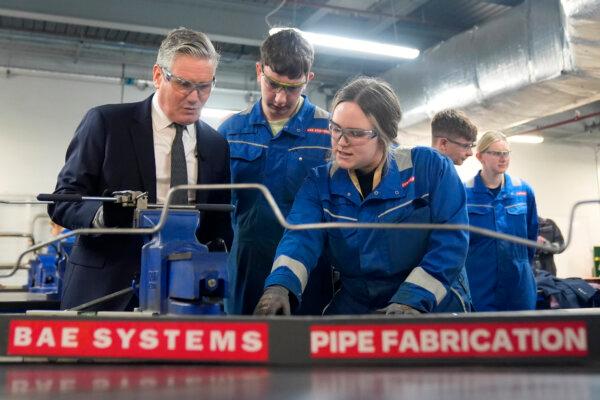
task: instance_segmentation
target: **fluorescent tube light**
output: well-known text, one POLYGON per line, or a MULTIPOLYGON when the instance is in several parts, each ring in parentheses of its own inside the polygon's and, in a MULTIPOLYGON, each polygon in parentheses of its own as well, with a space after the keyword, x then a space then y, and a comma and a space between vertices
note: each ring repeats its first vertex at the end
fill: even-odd
POLYGON ((516 134, 518 135, 510 136, 508 137, 508 141, 514 143, 518 143, 537 144, 541 143, 545 140, 542 136, 538 135, 534 135, 526 134, 520 135, 516 134))
MULTIPOLYGON (((348 38, 337 36, 306 32, 295 29, 299 32, 310 42, 314 45, 364 53, 381 55, 391 57, 407 59, 414 59, 418 57, 420 53, 418 49, 375 42, 348 38)), ((269 34, 271 35, 285 29, 291 28, 273 28, 269 30, 269 34)))

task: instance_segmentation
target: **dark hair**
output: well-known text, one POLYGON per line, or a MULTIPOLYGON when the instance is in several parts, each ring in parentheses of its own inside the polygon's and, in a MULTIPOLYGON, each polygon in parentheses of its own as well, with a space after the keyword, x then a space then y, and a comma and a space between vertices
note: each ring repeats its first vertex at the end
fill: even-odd
POLYGON ((287 77, 291 79, 298 79, 310 72, 314 58, 314 51, 312 46, 296 29, 284 29, 268 37, 262 44, 260 49, 261 57, 260 61, 263 66, 268 66, 276 73, 287 77))
POLYGON ((156 64, 163 67, 171 68, 174 57, 181 54, 199 58, 204 58, 213 62, 216 69, 220 57, 207 35, 201 32, 191 30, 186 28, 180 27, 169 32, 162 42, 158 51, 156 64))
POLYGON ((432 137, 448 137, 452 139, 462 138, 470 142, 475 142, 477 139, 477 127, 462 113, 453 109, 449 109, 438 112, 433 118, 431 124, 432 137))
POLYGON ((338 91, 335 96, 332 103, 332 112, 341 102, 355 102, 369 119, 378 133, 379 140, 388 148, 397 136, 398 128, 402 115, 398 98, 389 84, 381 79, 372 77, 361 76, 353 79, 338 91))

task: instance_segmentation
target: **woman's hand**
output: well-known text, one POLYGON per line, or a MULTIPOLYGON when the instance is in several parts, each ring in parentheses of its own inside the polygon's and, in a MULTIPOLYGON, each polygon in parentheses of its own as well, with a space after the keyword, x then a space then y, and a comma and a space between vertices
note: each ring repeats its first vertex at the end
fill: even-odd
POLYGON ((420 311, 413 308, 407 305, 395 303, 391 303, 386 307, 378 310, 374 313, 380 314, 391 315, 420 315, 421 313, 420 311))
POLYGON ((269 286, 263 293, 254 311, 254 315, 266 316, 271 315, 291 315, 290 309, 289 290, 282 286, 275 285, 273 286, 269 286))

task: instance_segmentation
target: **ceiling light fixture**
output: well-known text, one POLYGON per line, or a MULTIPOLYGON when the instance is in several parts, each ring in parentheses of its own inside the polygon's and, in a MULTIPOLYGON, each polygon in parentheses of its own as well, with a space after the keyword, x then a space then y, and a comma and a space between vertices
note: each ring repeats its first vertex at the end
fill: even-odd
MULTIPOLYGON (((299 32, 311 43, 316 46, 326 47, 364 53, 381 55, 391 57, 407 59, 414 59, 418 57, 420 53, 418 49, 370 41, 360 40, 337 36, 306 32, 293 28, 299 32)), ((287 28, 280 27, 278 28, 273 28, 269 30, 269 35, 276 33, 287 28)))
POLYGON ((508 141, 514 143, 515 143, 538 144, 543 142, 544 138, 542 136, 538 135, 534 135, 526 134, 520 135, 516 134, 518 135, 510 136, 508 137, 508 141))

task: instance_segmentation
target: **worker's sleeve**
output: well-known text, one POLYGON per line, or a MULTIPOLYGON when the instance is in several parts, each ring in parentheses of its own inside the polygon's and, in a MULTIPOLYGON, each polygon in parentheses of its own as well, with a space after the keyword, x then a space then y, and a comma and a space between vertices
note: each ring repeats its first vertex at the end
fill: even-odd
MULTIPOLYGON (((72 140, 67 150, 65 164, 59 174, 54 194, 79 194, 83 196, 100 196, 102 189, 100 185, 101 176, 104 159, 106 135, 104 122, 101 113, 96 109, 92 109, 87 113, 78 127, 72 140)), ((97 211, 102 205, 97 201, 83 201, 81 202, 57 202, 48 206, 48 213, 54 222, 69 229, 87 228, 91 227, 97 211)))
MULTIPOLYGON (((391 299, 391 303, 405 304, 423 312, 430 312, 439 304, 449 291, 452 284, 463 269, 468 249, 468 232, 464 230, 432 230, 429 236, 427 251, 419 264, 411 272, 391 299)), ((455 168, 447 158, 429 154, 429 157, 421 161, 415 160, 415 173, 416 179, 428 179, 429 203, 431 210, 431 223, 438 224, 455 224, 468 225, 468 216, 466 206, 466 195, 464 187, 458 176, 455 168)))

